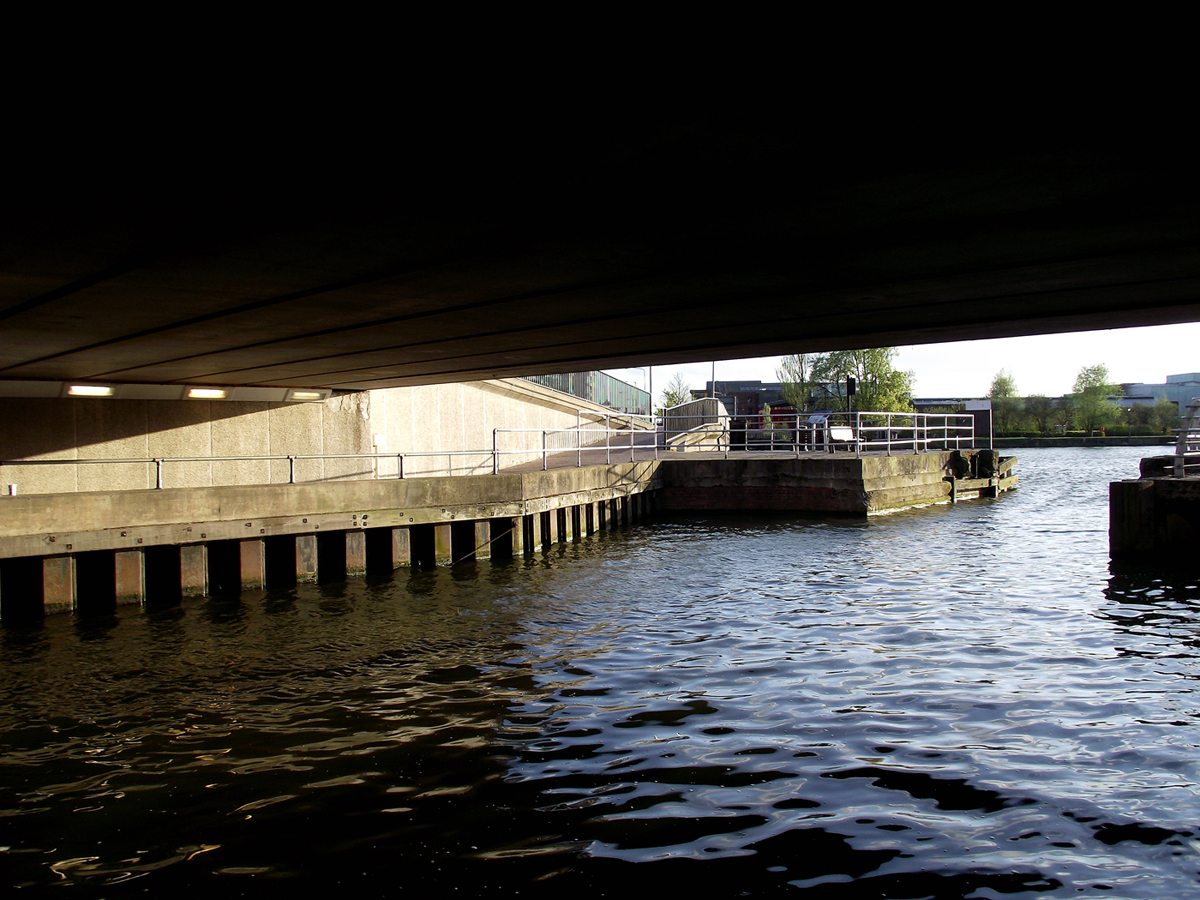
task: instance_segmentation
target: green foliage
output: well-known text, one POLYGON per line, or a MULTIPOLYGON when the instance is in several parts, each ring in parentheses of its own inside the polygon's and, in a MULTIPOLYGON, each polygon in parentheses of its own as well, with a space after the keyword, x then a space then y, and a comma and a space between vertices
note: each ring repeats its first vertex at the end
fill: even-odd
POLYGON ((1165 434, 1180 427, 1180 416, 1178 405, 1165 397, 1159 397, 1150 412, 1150 423, 1152 428, 1159 433, 1165 434))
POLYGON ((988 397, 994 399, 1008 399, 1017 397, 1017 388, 1015 380, 1011 374, 1002 369, 993 378, 989 392, 988 397))
POLYGON ((1106 366, 1100 364, 1081 368, 1075 382, 1073 396, 1076 422, 1079 428, 1090 435, 1099 429, 1115 423, 1120 416, 1120 409, 1109 401, 1108 397, 1121 395, 1121 387, 1112 383, 1106 366))
POLYGON ((677 372, 663 391, 661 398, 661 403, 664 408, 668 408, 689 402, 692 398, 690 390, 681 372, 677 372))
POLYGON ((996 432, 1012 432, 1018 418, 1022 404, 1017 396, 1017 388, 1014 377, 1002 369, 994 376, 988 395, 991 399, 996 432))
POLYGON ((1036 394, 1025 398, 1024 407, 1025 414, 1034 425, 1039 433, 1048 433, 1054 409, 1054 404, 1052 400, 1044 395, 1036 394))
POLYGON ((1067 395, 1060 398, 1053 405, 1051 416, 1051 424, 1064 431, 1073 425, 1076 413, 1074 395, 1067 395))
POLYGON ((911 398, 914 376, 911 371, 903 372, 894 369, 895 348, 878 348, 814 354, 809 356, 809 374, 813 397, 812 404, 816 407, 840 411, 847 410, 847 399, 844 394, 846 377, 853 376, 857 382, 857 392, 852 405, 857 410, 912 412, 911 398))
POLYGON ((807 354, 796 354, 783 357, 776 374, 781 386, 784 400, 800 412, 810 412, 813 386, 812 381, 812 363, 815 356, 807 354))

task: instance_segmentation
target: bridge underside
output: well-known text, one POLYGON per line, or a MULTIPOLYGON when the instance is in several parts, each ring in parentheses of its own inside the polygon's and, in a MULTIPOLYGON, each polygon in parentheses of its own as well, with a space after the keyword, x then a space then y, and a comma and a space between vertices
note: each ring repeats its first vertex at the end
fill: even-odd
POLYGON ((572 132, 498 150, 481 135, 474 144, 426 144, 422 151, 272 157, 262 151, 235 166, 214 167, 196 153, 153 165, 86 163, 8 207, 0 229, 0 380, 251 386, 316 386, 349 390, 567 371, 1200 320, 1200 206, 1190 162, 1151 146, 979 150, 978 145, 822 147, 808 134, 742 123, 682 121, 627 131, 618 142, 572 132))

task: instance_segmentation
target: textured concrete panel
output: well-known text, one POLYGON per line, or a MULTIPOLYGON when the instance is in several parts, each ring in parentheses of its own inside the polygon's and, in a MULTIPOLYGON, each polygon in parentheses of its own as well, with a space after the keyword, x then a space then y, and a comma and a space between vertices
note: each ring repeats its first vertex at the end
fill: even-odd
POLYGON ((434 554, 436 566, 448 566, 453 562, 452 537, 451 524, 440 524, 434 526, 434 554))
POLYGON ((140 549, 114 552, 116 604, 135 603, 139 604, 144 602, 146 589, 145 579, 144 556, 140 549))
POLYGON ((309 534, 296 535, 296 583, 314 583, 318 582, 317 544, 315 535, 309 534))
MULTIPOLYGON (((388 452, 409 451, 415 449, 412 415, 414 388, 395 388, 377 392, 381 395, 381 401, 376 404, 376 408, 383 408, 387 414, 383 432, 386 436, 388 452)), ((379 430, 379 423, 373 420, 373 432, 379 430)), ((405 463, 405 470, 409 470, 409 463, 405 463)))
POLYGON ((393 568, 410 566, 412 562, 410 532, 409 528, 393 528, 392 533, 393 559, 393 568))
MULTIPOLYGON (((332 399, 324 404, 322 433, 324 438, 323 454, 344 454, 373 453, 371 422, 371 393, 361 392, 332 399)), ((362 458, 347 459, 326 459, 324 463, 324 481, 332 481, 374 478, 375 464, 372 459, 362 458)))
MULTIPOLYGON (((76 459, 75 408, 71 400, 23 398, 0 398, 0 460, 29 459, 76 459)), ((0 496, 8 494, 8 484, 16 484, 18 493, 34 494, 77 490, 76 467, 54 465, 50 466, 0 466, 0 496)))
MULTIPOLYGON (((266 412, 269 406, 264 402, 223 401, 226 407, 231 407, 232 415, 212 421, 212 454, 219 457, 260 457, 268 455, 270 450, 269 431, 269 421, 266 412)), ((268 482, 270 471, 266 461, 213 462, 213 485, 263 484, 268 482)))
POLYGON ((246 590, 262 588, 265 584, 266 573, 265 568, 265 553, 264 542, 260 539, 247 539, 240 541, 240 573, 242 589, 246 590))
MULTIPOLYGON (((456 384, 441 384, 434 388, 437 394, 437 426, 440 439, 438 449, 456 449, 466 447, 464 438, 466 431, 466 425, 463 419, 462 387, 456 384)), ((463 459, 451 457, 438 462, 447 467, 436 470, 438 474, 455 474, 462 471, 459 467, 464 465, 463 459)))
POLYGON ((207 546, 202 543, 180 546, 181 592, 183 596, 206 596, 208 592, 208 579, 207 546))
POLYGON ((46 612, 58 612, 73 609, 75 601, 75 571, 73 556, 53 556, 42 559, 43 575, 43 604, 46 612))
MULTIPOLYGON (((156 458, 211 457, 211 420, 214 415, 220 415, 223 409, 222 405, 206 400, 187 400, 159 401, 145 401, 148 427, 146 455, 156 458)), ((204 487, 212 484, 211 462, 193 463, 167 463, 164 467, 164 487, 204 487)))
MULTIPOLYGON (((149 456, 147 437, 146 401, 109 400, 77 398, 76 423, 76 439, 80 458, 123 459, 144 459, 149 456)), ((78 489, 84 491, 136 490, 154 487, 154 468, 143 463, 109 465, 80 465, 77 477, 78 489)))
MULTIPOLYGON (((323 452, 324 430, 323 412, 324 403, 271 403, 267 414, 269 427, 269 453, 274 456, 303 456, 318 455, 323 452)), ((318 459, 295 460, 295 475, 296 483, 320 481, 324 472, 323 462, 318 459)), ((271 483, 287 483, 289 479, 289 465, 287 460, 277 460, 270 464, 271 483)))
POLYGON ((512 553, 514 557, 519 557, 523 555, 525 550, 523 520, 520 516, 515 518, 507 518, 500 521, 511 525, 511 543, 512 553))
POLYGON ((347 576, 358 576, 363 574, 367 569, 365 533, 361 530, 348 530, 345 534, 346 556, 345 572, 347 576))
POLYGON ((475 557, 478 559, 486 559, 491 557, 491 527, 488 521, 484 520, 475 522, 475 532, 474 536, 475 544, 475 557))

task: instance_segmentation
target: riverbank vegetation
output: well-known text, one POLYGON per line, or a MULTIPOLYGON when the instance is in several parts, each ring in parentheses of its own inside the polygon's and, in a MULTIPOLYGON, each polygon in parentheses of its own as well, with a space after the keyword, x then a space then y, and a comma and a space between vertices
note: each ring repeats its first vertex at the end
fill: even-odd
POLYGON ((912 411, 913 371, 898 371, 894 366, 896 347, 799 354, 783 357, 777 372, 784 400, 799 412, 826 411, 841 412, 851 408, 864 410, 906 412, 912 411), (852 400, 847 394, 847 381, 850 377, 855 380, 855 393, 852 400))
POLYGON ((992 402, 996 436, 1066 436, 1070 437, 1150 435, 1167 435, 1180 426, 1177 404, 1161 396, 1153 403, 1121 403, 1124 393, 1120 385, 1112 383, 1106 365, 1099 365, 1081 367, 1071 393, 1055 399, 1038 394, 1020 397, 1014 377, 1003 369, 994 376, 988 395, 992 402))

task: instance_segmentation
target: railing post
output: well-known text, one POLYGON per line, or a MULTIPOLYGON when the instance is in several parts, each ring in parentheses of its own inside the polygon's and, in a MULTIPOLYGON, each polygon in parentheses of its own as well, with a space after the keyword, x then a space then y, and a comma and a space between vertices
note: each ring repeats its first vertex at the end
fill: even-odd
POLYGON ((605 425, 606 423, 606 464, 611 464, 611 415, 606 414, 605 425))
POLYGON ((547 433, 544 429, 542 432, 542 451, 543 471, 548 470, 547 449, 547 433))
POLYGON ((296 459, 294 455, 288 455, 289 467, 289 484, 295 484, 295 463, 296 459))
POLYGON ((799 458, 800 454, 800 415, 798 412, 796 416, 794 435, 794 444, 796 457, 799 458))
POLYGON ((577 467, 582 467, 582 435, 581 431, 582 427, 582 411, 577 409, 577 426, 576 430, 577 444, 577 467))
POLYGON ((854 414, 853 424, 854 428, 853 437, 854 437, 856 452, 856 458, 861 458, 862 448, 862 417, 861 411, 854 414))
POLYGON ((494 475, 498 474, 498 455, 497 451, 498 447, 497 435, 498 429, 493 428, 493 443, 492 447, 493 467, 493 473, 494 475))
POLYGON ((632 419, 630 419, 630 462, 635 462, 635 429, 633 428, 632 419))
POLYGON ((163 459, 159 458, 155 458, 154 461, 156 469, 156 484, 155 489, 159 490, 163 489, 163 480, 162 469, 163 459))
POLYGON ((404 479, 404 467, 403 462, 404 458, 402 454, 397 454, 398 464, 398 479, 404 479))

